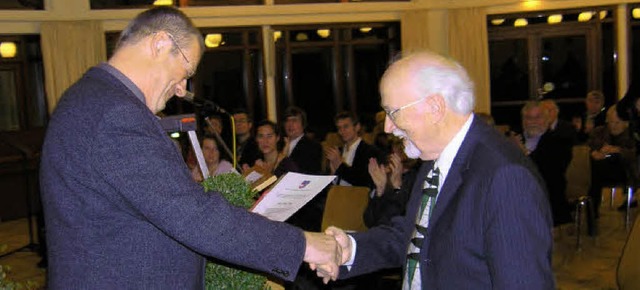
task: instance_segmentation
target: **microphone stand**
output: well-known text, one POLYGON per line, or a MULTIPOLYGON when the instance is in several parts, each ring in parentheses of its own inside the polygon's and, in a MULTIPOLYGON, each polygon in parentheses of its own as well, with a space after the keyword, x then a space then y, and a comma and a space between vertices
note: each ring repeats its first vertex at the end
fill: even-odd
POLYGON ((213 133, 214 136, 218 142, 222 147, 223 150, 224 148, 225 153, 232 157, 233 161, 233 167, 236 168, 236 164, 235 145, 233 153, 232 152, 228 147, 220 135, 214 128, 212 123, 209 117, 205 117, 204 119, 209 127, 213 133))

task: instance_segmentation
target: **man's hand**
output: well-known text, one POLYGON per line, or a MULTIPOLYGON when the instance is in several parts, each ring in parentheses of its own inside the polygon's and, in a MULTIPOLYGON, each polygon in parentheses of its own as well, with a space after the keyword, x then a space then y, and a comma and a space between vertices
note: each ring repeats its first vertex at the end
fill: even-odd
POLYGON ((368 171, 376 187, 376 195, 379 197, 383 195, 384 191, 387 181, 387 176, 386 171, 384 165, 379 165, 375 158, 369 158, 368 171))
POLYGON ((330 280, 335 281, 339 274, 339 267, 342 263, 343 254, 341 245, 336 240, 333 236, 327 235, 320 233, 304 232, 306 240, 306 248, 304 257, 304 261, 307 262, 312 270, 317 270, 317 275, 323 278, 323 282, 326 284, 330 280))
POLYGON ((338 243, 341 248, 342 256, 340 263, 341 265, 345 263, 350 260, 353 250, 353 246, 351 242, 351 238, 341 229, 333 226, 329 226, 325 231, 325 235, 326 234, 333 237, 338 243))
POLYGON ((342 157, 340 152, 336 147, 332 146, 325 148, 325 154, 329 162, 330 172, 332 174, 334 174, 338 167, 341 165, 342 161, 342 157))
POLYGON ((395 188, 400 188, 402 185, 402 180, 403 166, 401 158, 397 153, 394 153, 390 155, 389 160, 389 166, 391 173, 389 177, 389 183, 390 181, 392 187, 395 188))

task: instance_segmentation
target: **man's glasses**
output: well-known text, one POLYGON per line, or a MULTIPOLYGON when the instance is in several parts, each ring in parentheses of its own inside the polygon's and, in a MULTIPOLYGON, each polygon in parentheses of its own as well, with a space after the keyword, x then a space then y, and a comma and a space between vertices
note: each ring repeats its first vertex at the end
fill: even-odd
POLYGON ((426 96, 407 104, 402 106, 396 109, 389 111, 388 109, 384 108, 383 109, 390 119, 395 122, 397 115, 400 111, 415 105, 424 100, 430 96, 426 96))
POLYGON ((184 59, 187 65, 187 77, 186 75, 185 79, 189 79, 195 74, 195 70, 194 72, 190 62, 184 53, 182 49, 173 36, 173 35, 167 32, 166 34, 167 34, 180 53, 184 59))

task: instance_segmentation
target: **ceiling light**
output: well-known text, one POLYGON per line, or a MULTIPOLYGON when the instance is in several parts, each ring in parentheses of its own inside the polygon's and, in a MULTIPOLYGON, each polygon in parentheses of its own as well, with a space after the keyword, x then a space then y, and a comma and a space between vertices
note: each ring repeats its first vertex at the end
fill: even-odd
POLYGON ((0 45, 0 56, 3 58, 12 58, 16 56, 17 51, 17 47, 15 43, 13 42, 1 42, 0 45))
POLYGON ((591 20, 593 15, 594 15, 594 12, 588 11, 590 12, 581 12, 578 16, 578 21, 581 22, 587 22, 591 20))
POLYGON ((514 27, 521 27, 529 25, 527 19, 523 18, 517 18, 514 23, 514 27))
POLYGON ((155 0, 153 4, 153 5, 158 6, 172 6, 173 4, 173 0, 155 0))
POLYGON ((274 42, 277 42, 279 38, 280 39, 282 36, 282 32, 280 31, 275 31, 274 30, 273 35, 274 42))
POLYGON ((216 33, 214 34, 207 34, 205 38, 205 43, 206 47, 212 48, 219 47, 222 42, 222 34, 216 33))
POLYGON ((599 12, 599 16, 600 20, 601 20, 607 17, 608 13, 608 11, 607 10, 603 10, 599 12))
POLYGON ((555 14, 548 16, 547 22, 550 24, 554 24, 561 23, 563 18, 562 14, 555 14))
POLYGON ((358 30, 363 33, 367 33, 371 31, 373 29, 370 27, 362 27, 358 30))
POLYGON ((308 40, 308 35, 306 33, 300 32, 302 33, 297 33, 295 38, 297 42, 298 41, 304 41, 308 40))
POLYGON ((317 33, 320 37, 325 38, 329 37, 330 33, 330 30, 328 29, 319 29, 318 28, 317 33))
POLYGON ((505 19, 492 19, 491 22, 492 24, 497 26, 503 24, 505 21, 505 19))
POLYGON ((640 8, 636 8, 632 9, 632 17, 635 19, 640 19, 640 8))

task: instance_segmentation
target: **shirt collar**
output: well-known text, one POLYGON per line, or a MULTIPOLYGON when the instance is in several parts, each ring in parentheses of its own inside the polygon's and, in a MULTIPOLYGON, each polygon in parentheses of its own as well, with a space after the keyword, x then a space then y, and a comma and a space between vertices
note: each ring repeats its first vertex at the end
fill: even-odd
POLYGON ((102 62, 96 67, 104 70, 113 76, 125 85, 142 103, 146 105, 146 101, 142 92, 129 78, 117 69, 108 63, 102 62))
POLYGON ((452 164, 455 157, 465 138, 465 137, 469 130, 473 120, 474 116, 472 113, 467 120, 451 141, 448 143, 434 164, 434 168, 439 168, 440 172, 439 185, 442 186, 447 176, 452 164))

